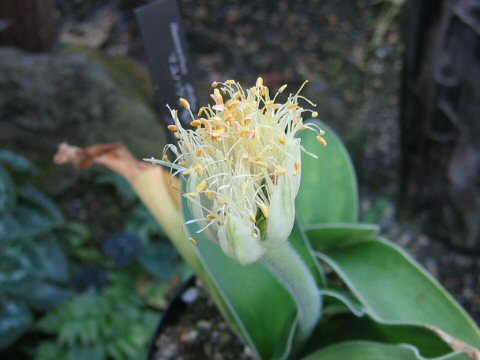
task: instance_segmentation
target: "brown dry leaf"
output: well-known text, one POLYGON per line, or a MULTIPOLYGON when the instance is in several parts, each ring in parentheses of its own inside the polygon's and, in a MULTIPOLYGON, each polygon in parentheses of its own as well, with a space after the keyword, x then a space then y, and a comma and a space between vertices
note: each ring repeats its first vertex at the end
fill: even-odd
POLYGON ((152 170, 161 171, 164 182, 167 186, 168 192, 174 202, 179 208, 180 202, 179 191, 174 188, 179 188, 179 180, 176 178, 171 178, 169 172, 162 168, 156 167, 139 160, 133 156, 129 150, 122 144, 99 144, 83 148, 62 143, 54 157, 55 164, 72 164, 81 169, 86 169, 96 164, 100 164, 107 167, 126 178, 132 185, 138 176, 152 170))

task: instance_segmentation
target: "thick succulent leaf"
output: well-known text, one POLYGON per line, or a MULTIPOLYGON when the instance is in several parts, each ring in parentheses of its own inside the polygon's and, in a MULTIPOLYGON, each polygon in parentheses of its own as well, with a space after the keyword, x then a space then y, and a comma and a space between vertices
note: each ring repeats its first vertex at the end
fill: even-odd
MULTIPOLYGON (((474 322, 446 291, 407 254, 401 249, 389 242, 381 240, 359 241, 350 246, 339 249, 330 249, 318 254, 319 258, 337 273, 352 292, 363 305, 370 316, 377 321, 386 324, 409 324, 423 326, 432 326, 440 329, 460 340, 476 347, 480 347, 480 333, 474 322)), ((312 239, 312 247, 321 248, 318 239, 312 239)))
POLYGON ((358 213, 358 193, 354 169, 348 153, 341 141, 332 129, 318 121, 314 121, 326 131, 325 139, 329 144, 325 147, 321 146, 311 131, 300 132, 301 144, 309 152, 318 156, 318 160, 305 153, 302 153, 302 177, 300 190, 297 197, 296 204, 297 212, 303 226, 320 223, 351 223, 357 221, 358 213))
POLYGON ((350 246, 358 242, 373 240, 379 234, 379 228, 377 225, 367 224, 315 224, 303 228, 308 236, 315 245, 314 246, 317 251, 320 251, 332 249, 341 249, 339 248, 350 246))
POLYGON ((0 349, 5 348, 15 342, 22 334, 28 330, 32 323, 32 315, 28 307, 24 304, 18 301, 14 301, 0 298, 0 349))
MULTIPOLYGON (((205 271, 200 277, 212 294, 224 315, 231 321, 233 326, 251 348, 263 359, 280 359, 286 357, 289 352, 296 327, 296 307, 291 297, 272 274, 258 262, 250 265, 244 266, 225 255, 218 245, 207 239, 201 234, 196 234, 198 227, 191 225, 188 230, 198 241, 196 248, 205 271)), ((185 219, 190 219, 191 215, 185 200, 184 201, 184 213, 185 219)))
POLYGON ((326 307, 324 312, 325 316, 316 328, 310 341, 305 348, 304 355, 334 344, 345 341, 357 340, 370 341, 376 341, 391 344, 397 344, 402 343, 409 344, 418 349, 422 356, 429 357, 437 357, 452 352, 451 348, 438 336, 424 326, 410 325, 383 324, 376 321, 367 315, 359 317, 350 312, 340 312, 332 316, 328 314, 327 307, 332 303, 332 298, 324 296, 325 301, 329 303, 326 307))
POLYGON ((324 300, 324 311, 323 311, 325 315, 334 315, 338 313, 350 312, 359 317, 364 316, 365 314, 365 310, 363 306, 352 294, 348 292, 343 290, 331 289, 321 289, 320 291, 324 300))
POLYGON ((16 197, 17 197, 15 184, 13 180, 9 174, 4 167, 0 165, 0 214, 10 212, 13 208, 16 201, 16 197))
MULTIPOLYGON (((335 360, 342 359, 347 360, 351 359, 360 360, 376 360, 380 359, 385 360, 421 360, 426 359, 419 354, 417 349, 412 346, 401 344, 386 344, 378 342, 360 341, 350 341, 332 345, 307 356, 302 360, 335 360)), ((453 355, 444 356, 435 359, 439 360, 461 360, 468 359, 462 354, 451 354, 453 355)))

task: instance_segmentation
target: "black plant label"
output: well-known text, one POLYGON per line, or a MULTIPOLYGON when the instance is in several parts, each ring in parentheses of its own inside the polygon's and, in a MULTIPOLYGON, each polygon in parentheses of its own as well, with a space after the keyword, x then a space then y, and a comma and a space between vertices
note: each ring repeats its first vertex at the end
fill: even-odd
MULTIPOLYGON (((178 109, 180 121, 185 128, 190 128, 191 117, 188 111, 179 103, 179 98, 184 98, 190 103, 191 109, 194 113, 198 110, 198 101, 189 57, 187 52, 185 36, 178 5, 176 0, 157 0, 136 9, 136 17, 139 24, 147 60, 155 91, 155 100, 162 114, 165 125, 173 124, 173 120, 167 108, 167 104, 173 109, 178 109)), ((176 140, 171 136, 172 142, 176 140)))

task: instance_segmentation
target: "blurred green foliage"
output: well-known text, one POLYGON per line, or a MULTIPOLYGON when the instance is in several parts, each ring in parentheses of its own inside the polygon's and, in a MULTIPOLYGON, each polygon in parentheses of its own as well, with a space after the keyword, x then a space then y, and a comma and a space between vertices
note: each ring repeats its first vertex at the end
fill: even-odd
POLYGON ((36 173, 36 167, 25 158, 8 151, 0 150, 0 349, 7 347, 27 331, 32 324, 34 312, 44 312, 52 310, 66 301, 73 293, 70 287, 70 276, 67 257, 60 243, 58 231, 64 224, 64 219, 60 211, 51 199, 27 182, 28 175, 36 173))
POLYGON ((116 195, 127 207, 116 233, 93 243, 89 225, 76 221, 66 221, 60 210, 53 200, 30 184, 38 170, 29 160, 12 152, 0 150, 0 358, 17 359, 25 357, 39 359, 138 359, 144 357, 155 326, 174 286, 191 274, 180 260, 177 252, 167 239, 156 221, 138 200, 127 182, 115 174, 104 173, 97 176, 93 181, 108 192, 116 195))
POLYGON ((92 289, 74 298, 57 311, 49 315, 39 322, 38 329, 55 336, 54 340, 44 342, 38 347, 35 358, 37 360, 71 360, 138 359, 145 358, 149 343, 158 319, 158 313, 147 309, 143 300, 135 290, 135 279, 128 273, 116 274, 110 286, 101 291, 92 289))

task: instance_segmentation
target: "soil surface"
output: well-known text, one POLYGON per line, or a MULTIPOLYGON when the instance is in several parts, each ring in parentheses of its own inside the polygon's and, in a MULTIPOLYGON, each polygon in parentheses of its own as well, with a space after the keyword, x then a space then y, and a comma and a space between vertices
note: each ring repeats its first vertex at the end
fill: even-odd
POLYGON ((182 311, 177 321, 163 328, 155 342, 156 350, 151 360, 193 360, 200 359, 223 360, 245 360, 254 359, 250 351, 235 335, 210 299, 205 293, 201 285, 198 284, 187 289, 178 301, 182 303, 182 311))

